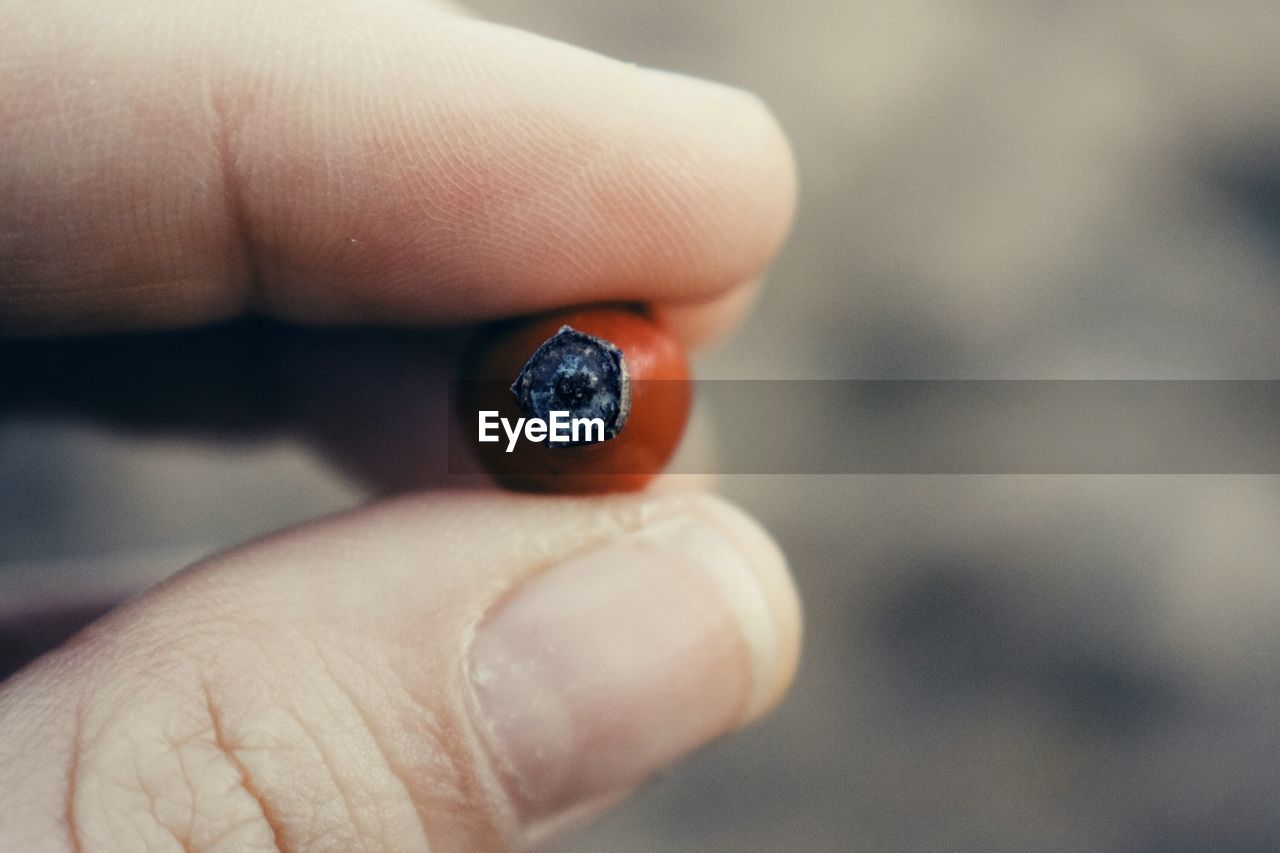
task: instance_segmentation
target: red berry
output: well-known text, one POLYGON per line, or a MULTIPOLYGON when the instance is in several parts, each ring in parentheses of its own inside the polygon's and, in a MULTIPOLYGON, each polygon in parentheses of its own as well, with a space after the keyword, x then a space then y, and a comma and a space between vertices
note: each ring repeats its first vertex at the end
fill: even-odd
POLYGON ((481 332, 465 360, 459 410, 464 434, 484 465, 502 485, 527 492, 592 493, 640 490, 672 459, 686 424, 690 407, 689 371, 683 347, 668 332, 633 309, 604 307, 562 311, 504 323, 481 332), (477 440, 480 411, 495 411, 510 424, 532 416, 547 418, 547 409, 575 408, 606 421, 606 440, 568 446, 519 439, 510 453, 508 436, 499 428, 497 442, 482 443, 477 440))

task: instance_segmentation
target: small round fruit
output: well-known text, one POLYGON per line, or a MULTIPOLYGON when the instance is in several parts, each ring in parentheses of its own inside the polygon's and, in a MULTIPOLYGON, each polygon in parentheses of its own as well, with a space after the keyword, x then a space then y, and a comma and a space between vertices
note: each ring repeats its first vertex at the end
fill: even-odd
POLYGON ((617 307, 599 307, 555 312, 503 323, 481 332, 465 360, 459 412, 471 443, 485 468, 504 486, 529 492, 595 493, 639 490, 667 465, 676 450, 688 418, 690 406, 689 370, 683 347, 667 331, 635 310, 617 307), (504 432, 498 442, 482 443, 475 440, 479 411, 495 411, 512 426, 521 418, 538 417, 546 421, 553 410, 570 411, 576 417, 600 418, 604 425, 604 441, 529 441, 522 435, 510 453, 504 432))

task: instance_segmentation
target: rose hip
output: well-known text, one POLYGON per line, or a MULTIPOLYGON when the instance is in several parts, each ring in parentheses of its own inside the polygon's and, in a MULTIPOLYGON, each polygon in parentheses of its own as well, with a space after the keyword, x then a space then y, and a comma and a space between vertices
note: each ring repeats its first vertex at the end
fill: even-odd
POLYGON ((460 410, 464 430, 484 466, 505 487, 528 491, 568 493, 595 493, 640 490, 669 462, 677 447, 690 412, 689 370, 683 347, 668 332, 633 308, 599 307, 555 312, 500 324, 479 334, 465 359, 460 410), (483 443, 475 440, 480 412, 495 412, 510 425, 531 417, 547 421, 553 411, 568 411, 575 418, 598 421, 594 430, 583 428, 575 440, 516 441, 510 453, 508 437, 498 430, 499 440, 483 443))

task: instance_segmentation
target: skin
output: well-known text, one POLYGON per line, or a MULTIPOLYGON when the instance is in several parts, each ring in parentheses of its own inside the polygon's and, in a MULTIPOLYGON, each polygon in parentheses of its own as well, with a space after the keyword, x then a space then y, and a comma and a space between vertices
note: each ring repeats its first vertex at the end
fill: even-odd
MULTIPOLYGON (((784 236, 794 205, 794 170, 785 138, 759 100, 735 90, 639 68, 412 0, 278 2, 7 0, 0 12, 0 333, 39 338, 105 331, 184 329, 251 313, 303 325, 357 324, 416 327, 484 321, 571 305, 619 300, 645 304, 691 346, 731 329, 784 236)), ((800 636, 797 603, 780 554, 750 520, 708 495, 642 495, 556 500, 491 492, 417 493, 266 538, 189 569, 98 622, 0 685, 0 850, 511 849, 530 844, 615 802, 657 767, 767 711, 791 681, 800 636), (595 707, 566 707, 567 718, 592 725, 590 742, 633 770, 601 790, 591 761, 565 761, 552 790, 518 773, 525 753, 542 756, 528 731, 489 731, 468 665, 473 642, 525 585, 660 518, 689 519, 728 531, 757 577, 762 611, 773 615, 767 666, 731 619, 697 619, 699 643, 647 675, 666 685, 649 703, 614 697, 626 726, 600 727, 595 707), (724 708, 667 745, 644 738, 688 717, 660 707, 670 695, 724 708)), ((620 662, 590 701, 605 704, 636 675, 620 662)), ((617 620, 580 618, 584 633, 564 642, 588 650, 617 620)))

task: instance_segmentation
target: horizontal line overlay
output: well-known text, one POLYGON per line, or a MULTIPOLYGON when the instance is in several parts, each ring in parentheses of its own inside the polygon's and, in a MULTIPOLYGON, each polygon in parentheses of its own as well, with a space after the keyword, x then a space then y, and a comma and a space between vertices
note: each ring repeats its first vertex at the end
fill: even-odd
MULTIPOLYGON (((686 473, 759 474, 1280 474, 1280 380, 699 380, 691 383, 696 406, 712 421, 716 449, 705 459, 683 459, 677 470, 686 473)), ((475 423, 454 418, 461 425, 450 446, 450 470, 463 471, 454 459, 474 437, 475 423)))

